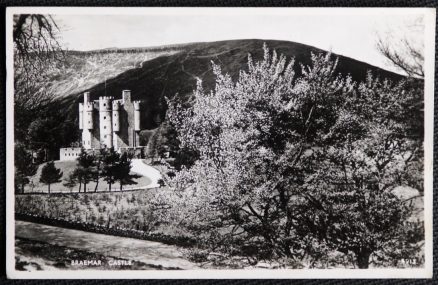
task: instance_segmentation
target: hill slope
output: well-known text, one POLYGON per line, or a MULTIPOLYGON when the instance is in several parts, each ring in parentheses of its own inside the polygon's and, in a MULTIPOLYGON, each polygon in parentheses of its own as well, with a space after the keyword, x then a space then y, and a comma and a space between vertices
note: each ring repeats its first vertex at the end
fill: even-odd
POLYGON ((135 68, 140 67, 142 63, 162 55, 171 55, 178 51, 173 49, 153 50, 146 50, 142 49, 136 50, 111 50, 105 50, 85 52, 69 51, 65 51, 65 60, 48 71, 47 80, 42 88, 46 93, 51 94, 56 98, 68 96, 88 89, 104 81, 109 78, 112 78, 128 70, 135 68))
MULTIPOLYGON (((288 58, 295 57, 295 62, 306 65, 310 64, 311 52, 318 53, 325 51, 306 45, 292 42, 268 40, 233 40, 227 41, 189 44, 184 46, 180 51, 172 54, 162 55, 144 62, 140 65, 119 74, 113 78, 95 85, 87 89, 91 94, 92 99, 97 99, 100 95, 112 96, 117 99, 121 97, 122 90, 127 89, 132 90, 132 95, 135 100, 141 99, 145 102, 142 120, 143 127, 149 129, 154 128, 164 119, 165 111, 164 97, 172 97, 176 94, 183 96, 190 94, 195 87, 197 78, 201 78, 205 89, 208 90, 214 87, 215 79, 211 70, 211 60, 219 64, 224 72, 228 73, 235 79, 238 75, 240 69, 246 68, 247 57, 250 52, 254 60, 260 60, 263 55, 263 45, 265 41, 270 49, 274 49, 280 54, 285 54, 288 58)), ((368 70, 379 76, 395 80, 401 79, 402 76, 344 56, 340 56, 337 71, 342 74, 350 74, 357 81, 365 80, 368 70)), ((82 100, 82 93, 76 93, 63 100, 70 105, 74 102, 70 115, 76 118, 77 114, 77 103, 82 100)), ((296 64, 296 72, 300 73, 300 66, 296 64)))

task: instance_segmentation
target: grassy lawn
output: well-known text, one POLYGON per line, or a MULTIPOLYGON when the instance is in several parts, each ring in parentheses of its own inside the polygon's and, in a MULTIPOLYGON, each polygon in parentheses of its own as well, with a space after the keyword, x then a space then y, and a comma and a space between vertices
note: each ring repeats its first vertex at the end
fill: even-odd
MULTIPOLYGON (((73 172, 76 167, 77 161, 55 161, 55 167, 60 169, 63 173, 62 181, 51 185, 51 193, 62 192, 79 192, 79 184, 74 187, 70 189, 64 186, 63 183, 68 176, 73 172)), ((35 175, 30 178, 31 183, 25 186, 24 191, 26 193, 36 193, 47 192, 47 186, 39 181, 41 173, 42 168, 45 164, 39 165, 39 167, 35 175)), ((149 185, 151 182, 149 178, 142 176, 134 180, 138 183, 131 185, 123 185, 124 189, 128 189, 132 187, 140 187, 149 185)), ((108 191, 109 186, 104 180, 100 179, 97 191, 108 191)), ((95 182, 91 182, 87 184, 87 192, 95 192, 96 183, 95 182)), ((121 185, 117 182, 112 185, 112 190, 118 191, 121 185)), ((82 185, 82 187, 81 192, 85 191, 84 190, 82 185)))

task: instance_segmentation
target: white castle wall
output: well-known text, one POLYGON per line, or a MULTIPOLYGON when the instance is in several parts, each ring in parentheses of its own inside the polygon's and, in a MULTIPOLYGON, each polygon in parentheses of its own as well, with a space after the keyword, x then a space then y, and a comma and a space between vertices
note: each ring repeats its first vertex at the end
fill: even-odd
POLYGON ((79 156, 81 152, 81 148, 61 148, 60 151, 60 160, 64 161, 67 160, 76 160, 79 156))
POLYGON ((112 125, 112 103, 113 97, 99 97, 99 110, 100 132, 100 138, 101 146, 104 146, 108 148, 113 148, 113 139, 112 134, 113 136, 112 125))

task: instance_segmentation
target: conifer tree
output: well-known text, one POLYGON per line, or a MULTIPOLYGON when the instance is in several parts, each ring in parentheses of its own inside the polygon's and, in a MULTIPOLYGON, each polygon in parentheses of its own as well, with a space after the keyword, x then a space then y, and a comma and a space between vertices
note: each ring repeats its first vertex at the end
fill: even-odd
POLYGON ((120 191, 124 190, 123 189, 123 185, 126 184, 137 184, 137 182, 133 179, 140 177, 140 176, 135 174, 131 174, 130 172, 132 165, 131 166, 132 154, 125 152, 120 156, 120 158, 115 168, 115 180, 119 182, 120 186, 120 191))
POLYGON ((63 173, 60 169, 56 168, 53 161, 50 161, 43 167, 41 172, 40 181, 41 182, 48 185, 48 193, 50 193, 50 188, 51 184, 55 183, 60 182, 63 175, 63 173))
POLYGON ((33 163, 33 159, 31 154, 22 144, 18 143, 15 146, 15 188, 17 192, 23 193, 25 185, 29 184, 30 180, 29 177, 34 175, 36 173, 37 169, 36 165, 33 163))
POLYGON ((116 174, 118 166, 118 163, 120 159, 120 154, 116 152, 113 148, 111 148, 107 150, 103 150, 101 153, 101 175, 104 181, 106 181, 109 187, 109 191, 111 191, 112 184, 116 181, 116 174))
POLYGON ((95 161, 96 159, 94 155, 88 153, 82 148, 80 154, 77 159, 77 166, 73 173, 74 178, 80 183, 79 193, 82 185, 83 183, 84 188, 84 192, 88 191, 86 186, 89 182, 93 180, 93 176, 95 175, 95 161))

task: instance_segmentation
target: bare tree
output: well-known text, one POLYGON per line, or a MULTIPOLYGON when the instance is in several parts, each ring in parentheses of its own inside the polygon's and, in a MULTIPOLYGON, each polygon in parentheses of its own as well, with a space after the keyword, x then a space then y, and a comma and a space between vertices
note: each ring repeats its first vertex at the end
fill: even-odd
POLYGON ((420 35, 424 28, 423 19, 418 17, 414 22, 407 25, 404 30, 398 31, 399 33, 403 33, 403 36, 397 36, 394 31, 389 31, 384 35, 378 35, 378 39, 376 45, 378 50, 390 63, 392 65, 399 70, 403 71, 408 77, 424 78, 424 54, 423 52, 424 48, 423 43, 418 42, 412 35, 420 35))
POLYGON ((13 37, 14 47, 14 57, 16 66, 22 67, 25 73, 39 71, 46 66, 54 61, 61 59, 63 55, 62 49, 57 37, 57 33, 59 30, 58 26, 50 15, 28 14, 14 15, 13 37))
POLYGON ((15 92, 14 96, 15 106, 15 127, 17 131, 16 139, 22 141, 26 135, 28 126, 44 109, 53 99, 53 94, 48 93, 44 87, 47 83, 49 74, 57 64, 63 62, 64 58, 64 53, 61 45, 58 39, 59 28, 55 21, 50 15, 28 14, 14 15, 13 22, 14 64, 14 82, 15 92))

